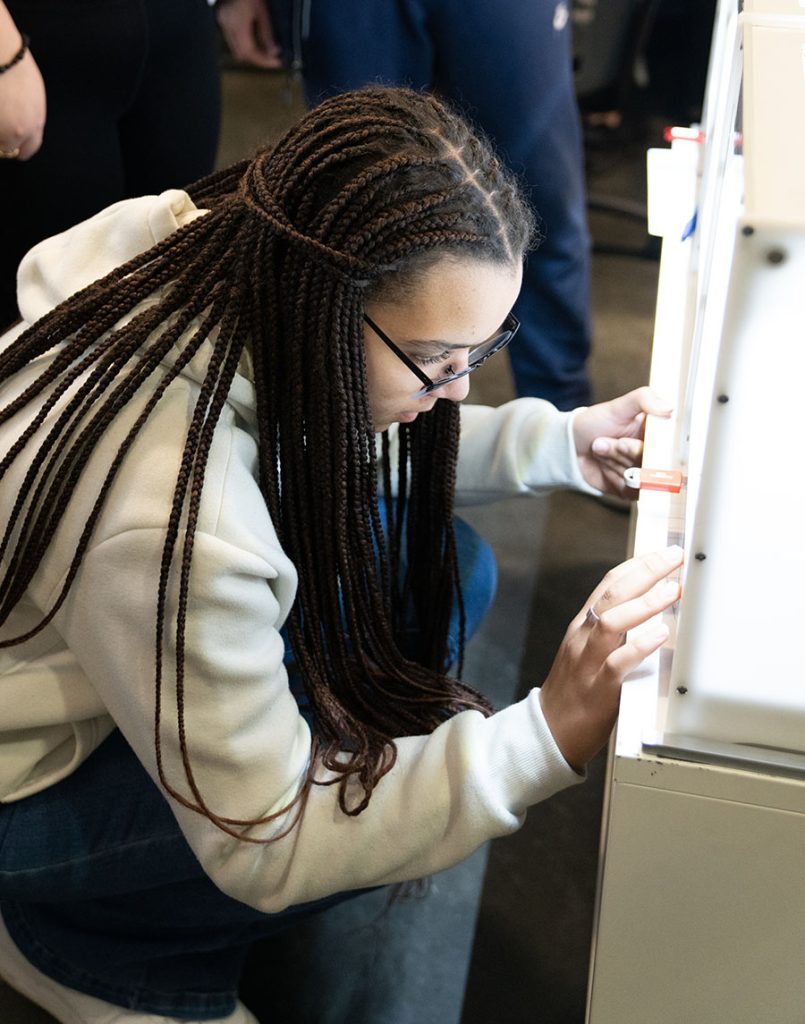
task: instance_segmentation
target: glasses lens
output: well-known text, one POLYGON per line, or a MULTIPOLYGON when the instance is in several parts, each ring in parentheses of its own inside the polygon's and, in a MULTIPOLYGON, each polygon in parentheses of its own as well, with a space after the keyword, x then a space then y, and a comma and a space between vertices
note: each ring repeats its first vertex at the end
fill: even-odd
POLYGON ((509 330, 504 330, 486 342, 473 349, 469 356, 468 363, 469 368, 474 369, 481 365, 487 359, 496 352, 507 345, 511 339, 513 331, 509 330))
POLYGON ((410 398, 418 398, 428 394, 437 389, 465 376, 481 366, 491 356, 508 345, 517 332, 520 325, 514 314, 510 314, 507 318, 501 331, 485 342, 473 349, 468 358, 468 366, 462 371, 437 380, 415 392, 410 398))

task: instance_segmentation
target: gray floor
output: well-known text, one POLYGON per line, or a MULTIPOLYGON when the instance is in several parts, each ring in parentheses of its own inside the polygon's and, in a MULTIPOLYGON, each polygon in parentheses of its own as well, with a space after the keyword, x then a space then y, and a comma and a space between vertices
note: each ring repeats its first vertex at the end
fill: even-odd
MULTIPOLYGON (((601 757, 591 767, 589 782, 532 809, 521 832, 480 851, 465 864, 433 879, 428 897, 406 900, 387 910, 382 894, 356 901, 306 932, 255 948, 244 983, 244 997, 266 1024, 582 1024, 595 883, 603 771, 601 757)), ((501 706, 543 679, 566 625, 605 570, 625 556, 629 518, 626 512, 578 494, 561 494, 535 501, 510 501, 474 511, 467 517, 493 545, 501 568, 499 596, 469 654, 465 677, 486 690, 501 706)), ((590 368, 597 400, 605 400, 646 381, 658 264, 641 256, 645 241, 641 225, 600 212, 590 217, 593 236, 600 247, 624 247, 633 255, 595 253, 593 289, 595 349, 590 368)), ((225 72, 225 112, 220 164, 234 160, 290 123, 300 111, 298 88, 288 88, 280 75, 233 70, 225 72)), ((644 144, 643 140, 589 155, 589 186, 598 195, 641 201, 644 195, 644 144)), ((507 362, 493 360, 473 381, 473 400, 497 404, 512 395, 507 362)), ((48 1024, 52 1019, 0 984, 0 1024, 48 1024)))

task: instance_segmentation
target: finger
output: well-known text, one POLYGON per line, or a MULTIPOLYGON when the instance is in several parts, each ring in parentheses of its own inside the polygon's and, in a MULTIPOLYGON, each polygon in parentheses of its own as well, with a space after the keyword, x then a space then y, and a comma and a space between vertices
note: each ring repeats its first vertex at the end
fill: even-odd
POLYGON ((650 622, 674 603, 680 597, 680 587, 676 581, 665 580, 659 583, 644 595, 610 609, 601 616, 594 619, 588 618, 584 621, 587 628, 586 644, 579 654, 578 664, 581 671, 593 675, 598 675, 614 653, 628 642, 633 642, 642 648, 643 641, 640 632, 633 638, 632 631, 651 623, 643 632, 650 637, 668 629, 659 620, 650 622))
POLYGON ((591 446, 592 452, 600 458, 605 458, 614 464, 620 465, 625 469, 639 464, 642 458, 643 442, 640 437, 621 437, 617 438, 599 437, 594 440, 591 446))
MULTIPOLYGON (((672 545, 664 549, 633 556, 609 570, 590 596, 589 604, 600 604, 603 599, 606 606, 617 603, 619 587, 635 587, 636 580, 629 577, 643 577, 645 581, 642 592, 648 589, 670 572, 682 564, 684 557, 684 550, 679 545, 672 545)), ((636 589, 627 596, 634 596, 641 591, 636 589)), ((605 610, 605 606, 601 605, 600 611, 605 610)))
POLYGON ((254 63, 255 55, 259 56, 255 40, 253 21, 249 18, 240 17, 235 9, 230 9, 227 4, 218 9, 218 22, 227 44, 233 56, 237 61, 247 63, 254 63))
POLYGON ((641 437, 596 437, 591 446, 592 452, 601 466, 608 464, 622 471, 640 465, 643 459, 643 442, 641 437))
POLYGON ((614 467, 606 463, 599 464, 599 470, 604 481, 605 486, 601 488, 607 493, 616 495, 629 500, 636 500, 639 496, 639 489, 630 487, 626 483, 624 476, 625 470, 620 467, 614 467))
POLYGON ((626 473, 635 467, 612 466, 607 460, 597 460, 594 470, 590 470, 586 478, 594 486, 611 495, 617 495, 627 498, 640 498, 640 487, 630 487, 626 481, 626 473))
POLYGON ((41 146, 44 133, 40 130, 29 135, 20 147, 20 151, 17 159, 21 161, 25 161, 35 154, 41 146))
POLYGON ((245 35, 243 27, 238 23, 231 23, 229 19, 224 13, 227 8, 222 8, 218 16, 218 22, 227 45, 234 58, 239 61, 244 60, 244 54, 246 47, 245 35))
POLYGON ((280 67, 281 63, 279 57, 274 54, 268 54, 264 52, 257 47, 254 47, 245 59, 250 63, 257 67, 264 69, 275 69, 280 67))
POLYGON ((0 138, 0 150, 6 153, 12 152, 20 148, 24 140, 25 136, 20 132, 13 132, 15 133, 0 138))
POLYGON ((610 654, 606 661, 602 675, 612 684, 616 685, 622 682, 624 678, 636 669, 648 657, 661 647, 667 640, 670 632, 668 626, 664 624, 659 624, 656 629, 647 630, 635 638, 630 637, 628 641, 610 654))
POLYGON ((255 66, 266 69, 280 67, 279 57, 272 41, 268 41, 259 31, 259 26, 255 25, 255 34, 248 39, 248 50, 245 57, 247 61, 255 66))
POLYGON ((644 446, 641 438, 633 438, 621 437, 615 443, 612 458, 625 469, 638 464, 642 461, 643 450, 644 446))
POLYGON ((671 416, 674 407, 661 395, 650 387, 644 386, 630 392, 618 399, 613 400, 618 404, 618 411, 620 415, 635 417, 642 413, 666 418, 671 416))
POLYGON ((598 612, 598 619, 593 625, 591 632, 591 640, 594 645, 599 642, 605 644, 640 626, 669 608, 679 599, 681 591, 679 581, 670 579, 664 579, 657 583, 646 592, 636 597, 613 606, 602 613, 598 612))
MULTIPOLYGON (((280 69, 282 66, 282 62, 279 51, 275 52, 263 53, 260 58, 259 65, 261 68, 273 70, 280 69)), ((256 65, 259 61, 255 61, 256 65)))
POLYGON ((263 66, 269 68, 276 68, 281 66, 281 50, 274 37, 273 27, 269 18, 267 8, 260 6, 260 12, 255 22, 254 33, 264 62, 263 66))
POLYGON ((610 608, 644 594, 662 579, 681 565, 685 556, 682 548, 677 545, 673 545, 663 550, 652 552, 631 558, 610 570, 601 582, 593 591, 585 608, 593 606, 600 618, 610 608))

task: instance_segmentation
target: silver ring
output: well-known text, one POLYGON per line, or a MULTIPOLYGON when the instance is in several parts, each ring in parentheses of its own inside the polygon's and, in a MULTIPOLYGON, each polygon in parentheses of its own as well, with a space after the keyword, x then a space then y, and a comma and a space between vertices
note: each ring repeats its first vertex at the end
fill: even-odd
POLYGON ((600 616, 595 610, 592 604, 588 609, 586 613, 585 619, 585 623, 590 625, 594 625, 600 621, 600 616))

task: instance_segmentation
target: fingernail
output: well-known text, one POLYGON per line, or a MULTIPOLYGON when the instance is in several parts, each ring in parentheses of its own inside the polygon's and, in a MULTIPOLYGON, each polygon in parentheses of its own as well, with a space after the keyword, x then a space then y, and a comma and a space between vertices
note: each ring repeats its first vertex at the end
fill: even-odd
POLYGON ((610 445, 608 441, 602 438, 598 438, 593 441, 592 446, 592 450, 595 454, 604 455, 608 454, 610 450, 610 445))
POLYGON ((683 556, 684 552, 683 548, 677 544, 668 546, 665 550, 665 553, 670 560, 675 561, 679 560, 683 556))
POLYGON ((664 596, 670 596, 671 594, 678 595, 680 590, 680 586, 678 581, 665 579, 661 584, 661 591, 664 596))

